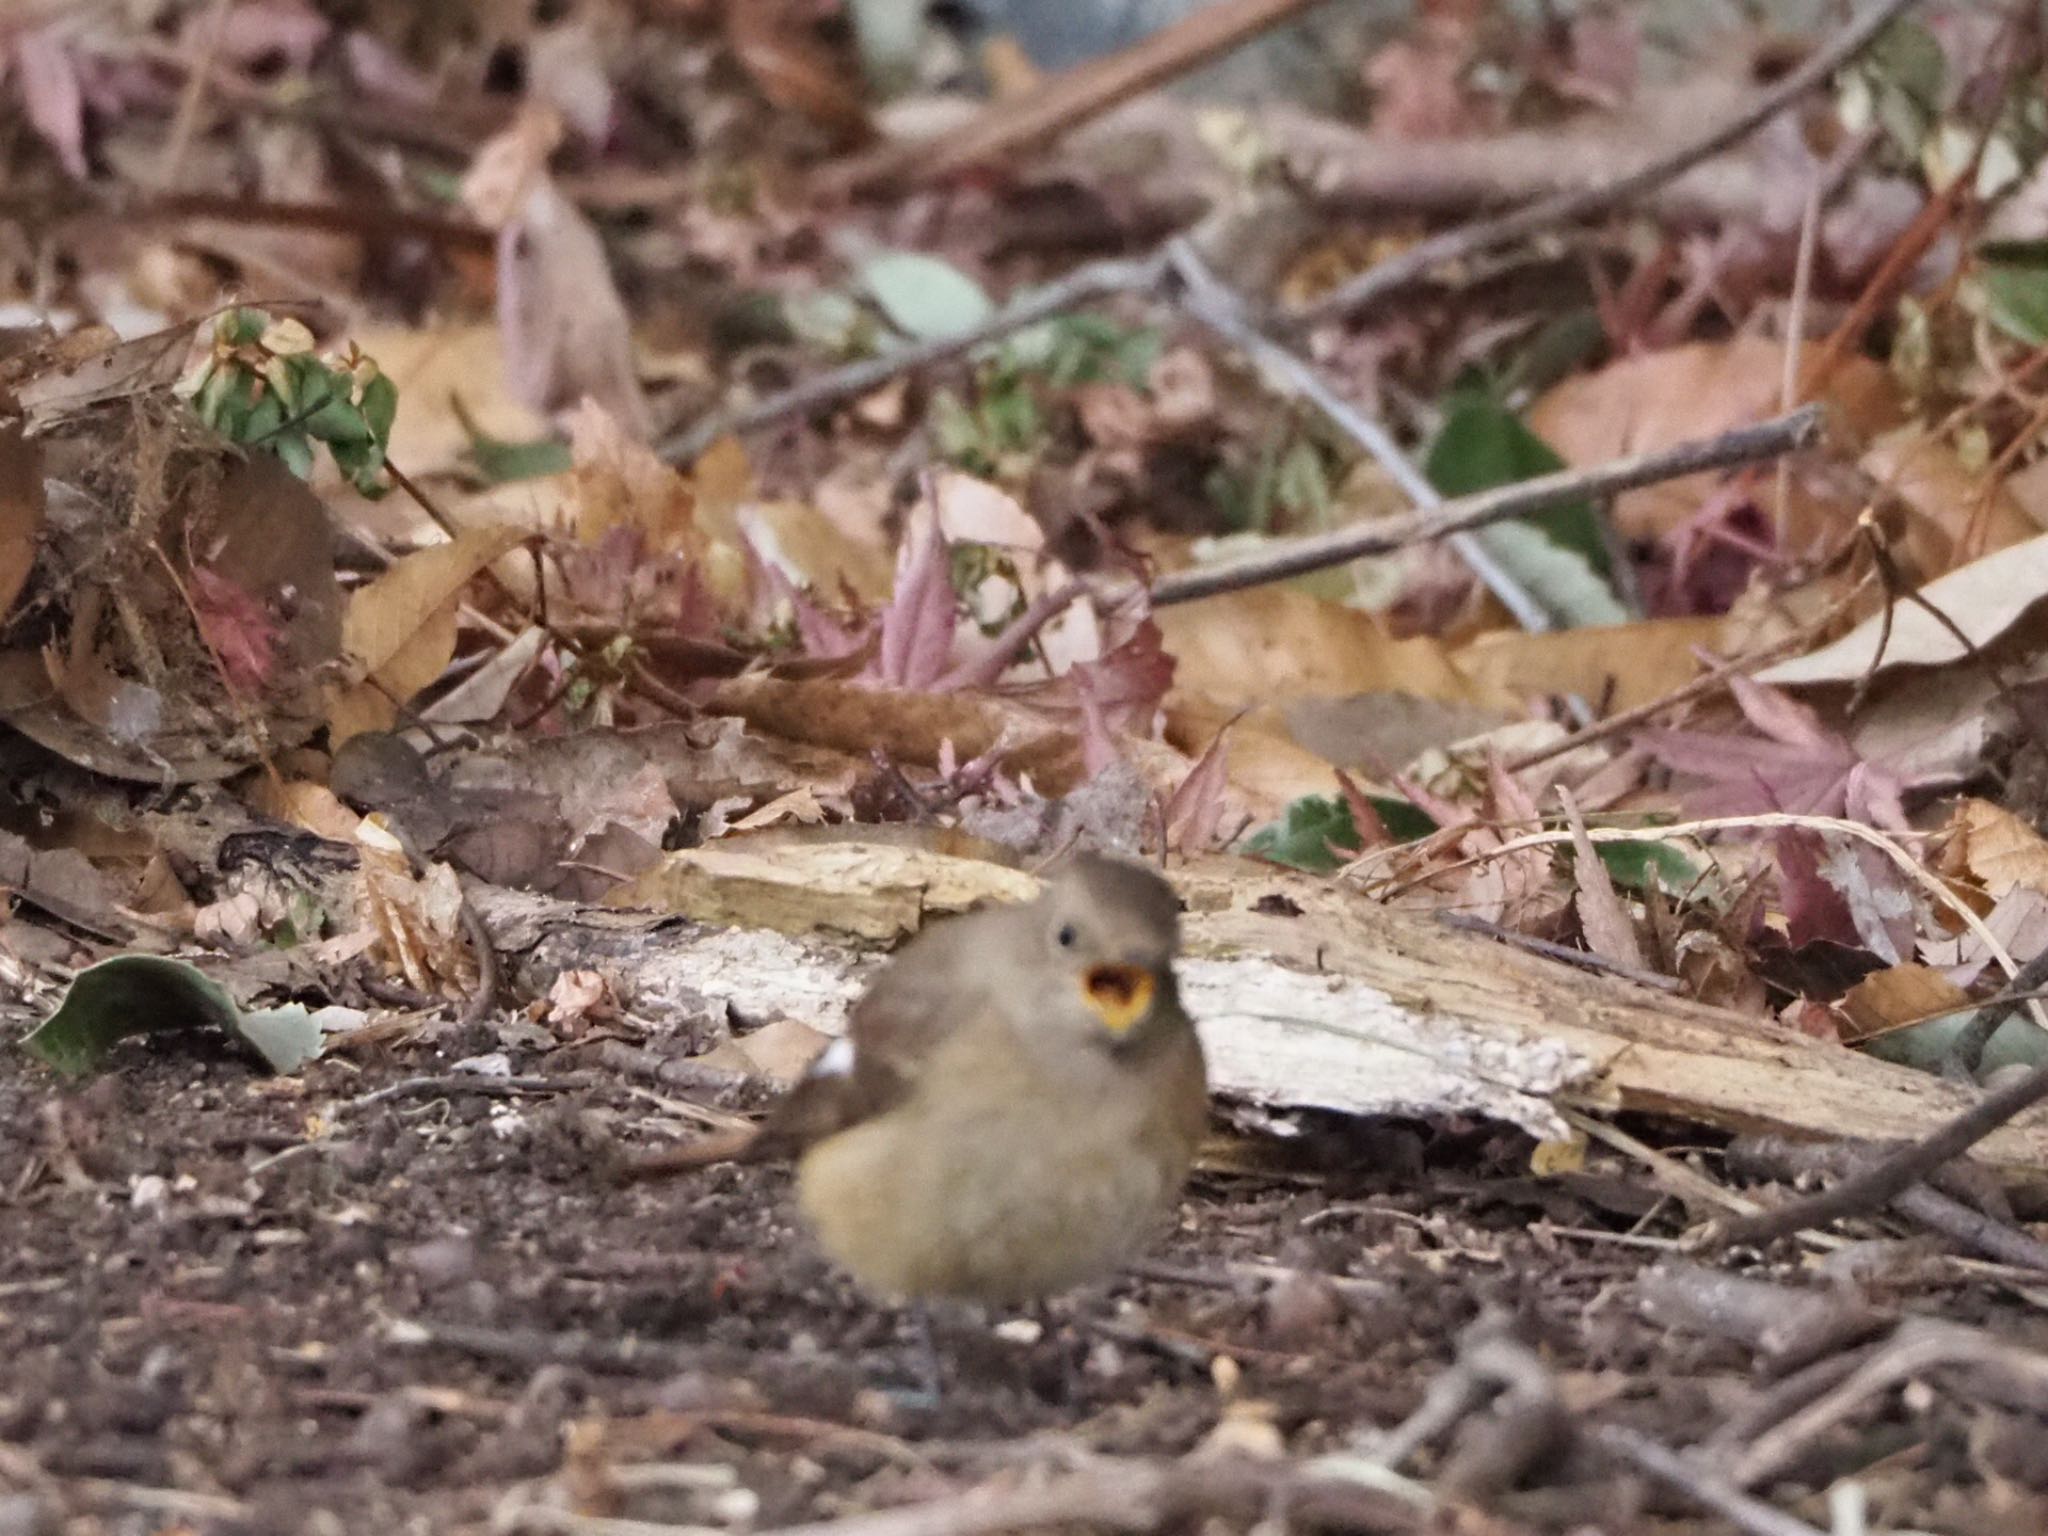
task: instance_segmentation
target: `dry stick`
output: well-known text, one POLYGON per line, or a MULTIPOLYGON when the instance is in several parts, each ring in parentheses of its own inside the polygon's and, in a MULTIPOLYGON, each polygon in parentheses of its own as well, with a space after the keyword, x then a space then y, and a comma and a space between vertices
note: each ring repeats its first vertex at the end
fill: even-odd
MULTIPOLYGON (((1170 242, 1167 254, 1173 271, 1183 285, 1181 308, 1221 339, 1246 353, 1266 376, 1315 406, 1325 418, 1380 464, 1416 505, 1427 510, 1443 506, 1443 496, 1378 423, 1360 412, 1315 367, 1263 333, 1247 318, 1244 302, 1209 269, 1190 242, 1183 238, 1170 242)), ((1523 630, 1544 633, 1556 627, 1555 617, 1470 532, 1458 532, 1448 538, 1456 553, 1508 609, 1523 630)))
POLYGON ((1876 577, 1872 573, 1859 580, 1855 586, 1836 600, 1825 613, 1772 644, 1722 662, 1663 695, 1604 718, 1546 745, 1511 758, 1503 765, 1505 772, 1518 773, 1588 744, 1631 729, 1674 708, 1725 688, 1730 679, 1796 654, 1803 654, 1816 635, 1826 632, 1859 598, 1865 586, 1876 577))
POLYGON ((1680 1491, 1697 1504, 1725 1518, 1748 1536, 1824 1536, 1817 1528, 1747 1494, 1723 1476, 1633 1430, 1617 1425, 1604 1425, 1592 1430, 1592 1439, 1603 1448, 1648 1475, 1680 1491))
POLYGON ((1934 1131, 1903 1146, 1822 1191, 1757 1213, 1713 1222, 1705 1235, 1708 1246, 1758 1245, 1848 1216, 1878 1209, 1946 1163, 1964 1153, 2025 1110, 2048 1099, 2048 1063, 1993 1092, 1934 1131))
POLYGON ((1981 1064, 1983 1053, 1991 1038, 2031 995, 2048 983, 2048 949, 2044 949, 2022 965, 1998 994, 1984 1004, 1961 1029, 1949 1047, 1949 1059, 1973 1074, 1981 1064))
POLYGON ((880 387, 897 377, 961 355, 977 347, 1086 304, 1117 294, 1149 292, 1157 287, 1168 269, 1164 252, 1140 259, 1115 259, 1087 264, 1015 301, 979 325, 955 335, 928 340, 821 374, 753 406, 704 418, 689 429, 663 440, 656 452, 669 463, 692 460, 719 437, 755 429, 830 406, 880 387))
POLYGON ((1878 0, 1828 43, 1739 114, 1698 139, 1623 176, 1592 186, 1543 198, 1498 217, 1476 221, 1419 243, 1284 317, 1291 324, 1306 324, 1354 312, 1395 291, 1409 286, 1442 264, 1474 256, 1553 226, 1565 224, 1614 208, 1677 176, 1736 143, 1807 94, 1870 45, 1885 27, 1919 0, 1878 0))
POLYGON ((1322 0, 1226 0, 1209 5, 1124 49, 1056 75, 1025 96, 991 106, 964 127, 942 139, 893 144, 855 160, 827 168, 812 180, 814 188, 829 191, 855 190, 898 179, 930 180, 1040 144, 1069 132, 1127 100, 1191 70, 1316 5, 1322 0))
POLYGON ((1257 553, 1166 576, 1150 590, 1154 606, 1165 606, 1289 578, 1369 555, 1378 555, 1575 500, 1601 497, 1699 472, 1759 461, 1806 446, 1819 435, 1821 408, 1810 405, 1792 413, 1718 435, 1584 469, 1563 471, 1447 501, 1435 508, 1301 538, 1273 541, 1257 553))

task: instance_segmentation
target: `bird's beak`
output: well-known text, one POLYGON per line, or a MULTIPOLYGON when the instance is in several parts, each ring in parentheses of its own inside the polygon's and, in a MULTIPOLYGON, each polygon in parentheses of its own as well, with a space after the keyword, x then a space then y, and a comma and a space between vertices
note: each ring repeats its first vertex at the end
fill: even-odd
POLYGON ((1147 1014, 1154 999, 1157 984, 1153 973, 1145 967, 1125 964, 1106 964, 1089 967, 1083 978, 1083 990, 1087 1004, 1111 1035, 1121 1036, 1147 1014))

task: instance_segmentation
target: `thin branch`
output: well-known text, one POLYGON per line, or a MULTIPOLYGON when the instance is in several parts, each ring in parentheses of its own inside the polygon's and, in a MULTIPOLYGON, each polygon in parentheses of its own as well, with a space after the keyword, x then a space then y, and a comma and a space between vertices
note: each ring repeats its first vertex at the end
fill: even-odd
POLYGON ((874 390, 896 378, 957 357, 980 346, 1071 310, 1113 295, 1155 290, 1168 270, 1164 251, 1139 259, 1115 259, 1087 264, 1015 301, 979 325, 957 334, 919 342, 821 374, 752 406, 707 417, 658 445, 657 453, 669 463, 689 462, 721 436, 749 431, 826 408, 874 390))
POLYGON ((1708 1242, 1714 1246, 1763 1244, 1805 1229, 1881 1208, 1946 1163, 1964 1153, 2024 1111, 2048 1099, 2048 1063, 1990 1094, 1934 1131, 1911 1142, 1822 1191, 1754 1214, 1716 1222, 1709 1229, 1708 1242))
POLYGON ((825 168, 812 182, 817 189, 835 192, 863 189, 898 180, 931 180, 1047 142, 1075 129, 1128 100, 1192 70, 1311 8, 1322 0, 1225 0, 1198 8, 1172 24, 1119 51, 1057 74, 1024 97, 991 105, 957 131, 939 139, 893 144, 853 161, 825 168))
POLYGON ((1584 469, 1563 471, 1444 502, 1440 506, 1313 536, 1274 542, 1250 555, 1166 576, 1150 590, 1155 607, 1179 603, 1286 579, 1369 555, 1378 555, 1576 500, 1602 497, 1700 472, 1754 462, 1806 446, 1818 437, 1822 418, 1819 407, 1810 405, 1792 413, 1718 435, 1584 469))
POLYGON ((1817 1528, 1743 1492, 1727 1478, 1633 1430, 1619 1425, 1604 1425, 1591 1431, 1596 1444, 1654 1479, 1680 1491, 1698 1505, 1726 1519, 1747 1536, 1825 1536, 1817 1528))
POLYGON ((1418 280, 1443 264, 1477 255, 1549 228, 1574 222, 1625 204, 1728 148, 1804 97, 1870 45, 1886 26, 1917 4, 1919 0, 1877 0, 1834 38, 1741 112, 1692 142, 1625 175, 1591 186, 1546 197, 1500 216, 1471 223, 1421 242, 1285 316, 1290 323, 1304 324, 1353 313, 1418 280))
MULTIPOLYGON (((1445 499, 1380 424, 1356 409, 1315 366, 1263 333, 1248 317, 1243 300, 1211 271, 1190 242, 1183 238, 1171 242, 1167 251, 1174 273, 1182 283, 1181 308, 1221 339, 1247 354, 1264 374, 1290 392, 1314 405, 1326 419, 1383 467, 1406 495, 1421 509, 1441 508, 1445 499)), ((1534 633, 1555 629, 1555 616, 1470 532, 1457 532, 1448 537, 1455 552, 1503 604, 1523 630, 1534 633)))

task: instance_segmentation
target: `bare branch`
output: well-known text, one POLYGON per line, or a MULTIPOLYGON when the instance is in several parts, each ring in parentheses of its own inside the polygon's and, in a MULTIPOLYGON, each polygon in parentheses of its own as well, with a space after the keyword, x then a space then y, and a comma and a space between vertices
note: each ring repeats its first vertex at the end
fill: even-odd
POLYGON ((1536 233, 1618 207, 1732 146, 1796 102, 1868 47, 1885 28, 1919 0, 1877 0, 1832 40, 1738 114, 1676 150, 1610 181, 1545 197, 1503 215, 1469 223, 1419 243, 1284 317, 1291 324, 1305 324, 1356 312, 1391 293, 1408 286, 1444 264, 1483 253, 1536 233))
POLYGON ((1294 577, 1368 555, 1378 555, 1575 500, 1601 497, 1699 472, 1758 461, 1808 445, 1818 436, 1822 419, 1821 407, 1813 405, 1759 424, 1583 469, 1562 471, 1471 495, 1398 517, 1275 543, 1247 556, 1163 577, 1150 590, 1155 607, 1178 603, 1294 577))

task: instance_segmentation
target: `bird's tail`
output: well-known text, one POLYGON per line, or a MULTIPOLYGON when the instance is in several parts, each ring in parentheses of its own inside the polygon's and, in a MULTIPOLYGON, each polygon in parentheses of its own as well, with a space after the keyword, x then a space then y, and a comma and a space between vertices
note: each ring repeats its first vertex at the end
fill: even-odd
POLYGON ((756 1161, 765 1151, 759 1127, 747 1126, 717 1132, 679 1146, 641 1155, 622 1157, 615 1168, 617 1179, 626 1182, 663 1177, 726 1162, 756 1161))

